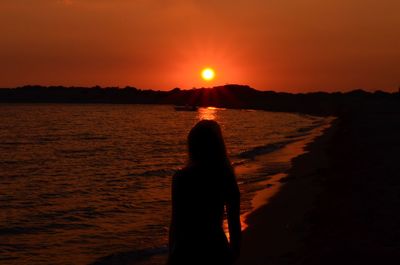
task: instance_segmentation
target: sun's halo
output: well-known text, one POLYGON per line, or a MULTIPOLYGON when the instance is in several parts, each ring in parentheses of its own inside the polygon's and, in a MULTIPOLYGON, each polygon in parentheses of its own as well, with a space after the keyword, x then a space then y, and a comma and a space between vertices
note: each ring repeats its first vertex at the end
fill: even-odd
POLYGON ((213 80, 215 76, 215 71, 211 68, 205 68, 201 71, 201 75, 204 80, 209 81, 213 80))

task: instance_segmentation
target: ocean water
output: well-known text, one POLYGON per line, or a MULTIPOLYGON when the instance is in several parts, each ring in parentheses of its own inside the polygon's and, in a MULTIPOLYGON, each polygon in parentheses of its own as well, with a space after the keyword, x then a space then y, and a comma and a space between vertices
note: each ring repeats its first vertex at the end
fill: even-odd
MULTIPOLYGON (((292 142, 304 138, 314 128, 324 123, 323 119, 305 115, 260 111, 201 108, 196 112, 176 112, 172 106, 144 105, 109 105, 95 104, 91 105, 45 104, 1 104, 0 109, 0 264, 110 264, 117 259, 120 264, 156 264, 161 262, 167 250, 168 230, 170 215, 170 183, 172 174, 186 163, 186 137, 192 126, 201 119, 216 119, 221 125, 230 157, 234 165, 249 163, 262 154, 267 155, 292 142)), ((252 189, 257 190, 257 183, 266 179, 269 175, 285 171, 291 163, 270 164, 262 175, 239 175, 238 179, 243 195, 242 212, 247 211, 252 189)))

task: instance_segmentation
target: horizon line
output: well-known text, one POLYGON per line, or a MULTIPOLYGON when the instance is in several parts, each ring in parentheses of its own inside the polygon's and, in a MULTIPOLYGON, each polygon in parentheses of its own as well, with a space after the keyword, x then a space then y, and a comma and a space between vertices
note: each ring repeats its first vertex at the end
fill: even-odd
POLYGON ((390 91, 390 90, 381 89, 369 90, 361 87, 357 88, 353 88, 346 90, 332 90, 328 91, 322 90, 309 90, 301 92, 292 92, 281 90, 274 90, 270 89, 266 90, 257 89, 249 85, 241 84, 228 83, 223 85, 217 85, 209 87, 203 87, 182 88, 178 86, 168 89, 141 88, 134 86, 130 85, 120 86, 101 86, 103 85, 86 86, 72 85, 74 86, 56 85, 47 85, 29 84, 20 86, 10 87, 0 87, 1 90, 10 89, 33 88, 67 88, 72 89, 76 88, 91 89, 117 89, 121 90, 130 88, 142 91, 146 91, 167 92, 172 91, 178 89, 181 91, 189 91, 199 89, 214 89, 224 87, 234 86, 239 87, 246 87, 257 91, 264 92, 286 93, 291 94, 298 94, 321 93, 325 93, 329 94, 336 93, 347 93, 357 91, 363 91, 369 93, 383 92, 386 93, 400 93, 400 87, 399 85, 398 90, 394 89, 390 91))

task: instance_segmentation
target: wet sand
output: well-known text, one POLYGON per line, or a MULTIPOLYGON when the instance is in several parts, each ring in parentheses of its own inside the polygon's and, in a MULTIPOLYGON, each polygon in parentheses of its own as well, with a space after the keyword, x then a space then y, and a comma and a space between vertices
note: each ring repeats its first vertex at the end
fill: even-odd
POLYGON ((287 174, 279 174, 274 176, 268 181, 272 187, 262 190, 255 195, 253 201, 254 210, 247 216, 245 221, 247 227, 243 234, 243 244, 241 257, 237 264, 274 264, 275 260, 284 256, 290 256, 291 249, 294 249, 301 241, 297 234, 292 232, 296 227, 300 221, 300 219, 312 205, 315 194, 321 189, 314 184, 310 176, 314 175, 316 170, 327 167, 328 160, 324 154, 324 150, 321 148, 329 139, 335 127, 336 122, 332 119, 331 124, 327 124, 316 129, 305 139, 291 144, 274 154, 259 158, 259 160, 266 159, 286 159, 290 156, 293 157, 292 162, 292 167, 287 174))
POLYGON ((308 152, 294 159, 292 168, 280 187, 278 192, 271 196, 262 193, 256 196, 263 205, 249 215, 247 219, 248 228, 244 231, 241 257, 237 264, 364 264, 398 264, 400 255, 400 175, 399 153, 400 147, 400 111, 396 105, 383 104, 368 105, 356 110, 352 110, 339 117, 325 133, 307 146, 308 152), (269 203, 265 204, 267 198, 269 203))

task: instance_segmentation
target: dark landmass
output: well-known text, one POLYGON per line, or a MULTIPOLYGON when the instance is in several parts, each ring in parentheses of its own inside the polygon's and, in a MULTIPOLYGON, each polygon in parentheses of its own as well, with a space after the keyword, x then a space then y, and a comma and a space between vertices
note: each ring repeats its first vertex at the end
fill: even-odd
POLYGON ((306 241, 303 264, 400 264, 400 166, 399 162, 400 146, 400 104, 395 105, 383 104, 371 106, 368 110, 357 111, 342 117, 338 122, 338 128, 327 148, 328 154, 331 160, 331 166, 319 174, 324 188, 318 199, 314 209, 309 213, 308 221, 312 226, 306 241))
POLYGON ((133 87, 118 88, 114 87, 103 88, 99 87, 86 88, 82 87, 68 87, 54 86, 50 87, 36 86, 27 86, 10 89, 0 89, 0 102, 15 103, 107 103, 130 104, 169 104, 178 105, 211 106, 229 108, 239 108, 260 109, 272 111, 297 112, 318 115, 337 115, 355 108, 359 109, 372 102, 396 101, 399 93, 390 93, 379 91, 372 93, 361 90, 356 90, 346 93, 327 93, 323 92, 294 94, 269 91, 259 91, 248 86, 236 85, 226 85, 210 88, 202 88, 187 90, 176 88, 169 91, 139 90, 133 87))
POLYGON ((377 100, 361 109, 353 109, 340 116, 324 134, 306 148, 308 152, 292 160, 293 165, 281 191, 265 205, 249 217, 249 228, 244 234, 243 251, 240 264, 252 265, 257 264, 285 265, 290 264, 303 265, 364 264, 400 264, 400 165, 399 161, 400 147, 400 105, 377 100))

